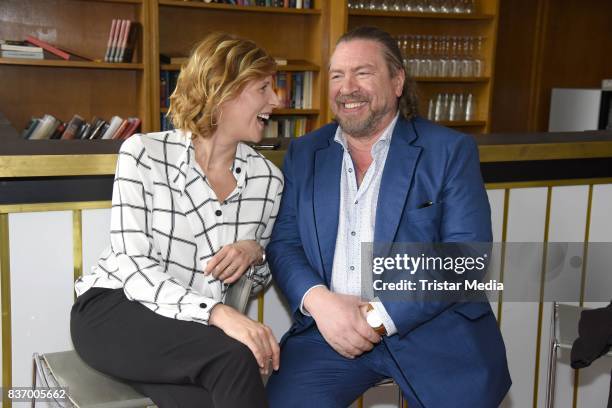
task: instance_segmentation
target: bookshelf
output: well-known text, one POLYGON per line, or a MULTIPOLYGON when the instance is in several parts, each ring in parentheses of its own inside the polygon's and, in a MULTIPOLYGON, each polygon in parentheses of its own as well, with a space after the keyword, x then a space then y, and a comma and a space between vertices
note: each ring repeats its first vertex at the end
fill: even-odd
MULTIPOLYGON (((287 60, 287 65, 279 65, 279 70, 290 73, 313 72, 312 106, 308 109, 275 109, 272 119, 299 117, 307 119, 309 128, 319 127, 333 118, 327 104, 327 66, 337 38, 349 29, 359 25, 378 25, 396 36, 408 34, 422 35, 481 36, 486 37, 482 53, 485 61, 483 75, 462 77, 413 76, 421 101, 420 112, 426 117, 429 99, 439 93, 472 93, 477 101, 477 109, 471 121, 444 121, 440 123, 471 133, 487 133, 490 127, 490 105, 499 0, 478 0, 478 9, 473 14, 450 14, 348 9, 348 0, 314 0, 312 9, 297 9, 233 5, 177 0, 57 0, 53 2, 42 0, 4 0, 0 5, 0 12, 12 17, 0 26, 0 39, 21 39, 29 34, 98 59, 93 61, 35 60, 0 58, 0 74, 4 85, 0 90, 0 107, 19 133, 32 117, 40 117, 47 112, 67 122, 76 112, 88 121, 94 116, 109 118, 116 114, 123 117, 136 116, 142 119, 142 132, 160 131, 160 119, 167 111, 160 102, 160 75, 162 71, 179 71, 181 64, 161 64, 158 55, 187 56, 193 45, 211 31, 224 31, 252 39, 275 56, 287 60), (106 47, 110 23, 113 18, 129 19, 140 24, 141 30, 132 63, 107 63, 101 61, 106 47)), ((116 151, 118 144, 92 143, 76 140, 69 149, 62 141, 33 142, 51 154, 76 153, 106 154, 116 151)))
POLYGON ((419 111, 422 116, 427 116, 429 100, 439 94, 472 94, 476 102, 475 120, 463 121, 439 121, 442 125, 456 128, 469 133, 487 133, 490 128, 490 115, 493 80, 493 69, 499 9, 499 0, 477 0, 475 13, 466 14, 370 10, 349 8, 348 0, 340 0, 335 3, 336 8, 332 10, 331 47, 343 32, 361 25, 373 25, 383 28, 395 37, 411 35, 440 37, 444 36, 461 37, 485 37, 479 57, 484 61, 484 72, 479 76, 458 77, 414 76, 420 101, 419 111))
MULTIPOLYGON (((149 107, 150 89, 148 83, 150 76, 150 59, 149 48, 143 45, 150 43, 149 2, 141 0, 60 0, 52 2, 41 0, 5 0, 0 5, 0 13, 11 16, 0 25, 0 38, 20 40, 29 35, 34 35, 42 40, 86 56, 93 61, 52 59, 34 60, 11 58, 0 58, 0 75, 3 85, 0 91, 0 108, 19 133, 25 127, 31 117, 40 117, 49 113, 67 123, 75 113, 89 121, 95 116, 108 120, 115 115, 126 117, 135 116, 141 118, 143 131, 149 131, 152 127, 149 107), (138 22, 140 27, 132 63, 108 63, 103 61, 108 39, 110 24, 113 18, 127 19, 138 22)), ((94 153, 98 151, 100 143, 88 145, 86 140, 82 143, 84 153, 94 153)), ((62 145, 56 141, 52 154, 61 153, 62 145)))
MULTIPOLYGON (((312 129, 326 122, 325 110, 326 106, 326 77, 321 67, 326 66, 328 59, 328 48, 320 44, 328 44, 329 7, 331 2, 320 0, 315 0, 312 9, 299 9, 232 5, 172 0, 159 0, 152 10, 152 30, 158 34, 152 36, 151 46, 153 55, 161 54, 172 57, 187 56, 193 45, 213 31, 223 31, 253 40, 275 57, 288 60, 286 65, 279 65, 279 71, 295 73, 313 71, 312 98, 312 109, 276 109, 273 113, 273 118, 283 116, 306 116, 312 129)), ((180 64, 161 64, 157 61, 153 61, 152 87, 153 91, 152 116, 159 118, 156 129, 160 129, 161 116, 167 112, 160 100, 160 78, 162 71, 176 71, 180 69, 180 64)))

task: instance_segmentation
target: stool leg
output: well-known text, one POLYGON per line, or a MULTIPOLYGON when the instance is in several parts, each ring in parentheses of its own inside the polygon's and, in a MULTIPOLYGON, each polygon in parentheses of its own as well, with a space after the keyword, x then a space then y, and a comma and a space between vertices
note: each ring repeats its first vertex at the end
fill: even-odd
POLYGON ((404 398, 402 393, 401 388, 398 387, 398 407, 401 408, 407 408, 407 403, 404 398))
POLYGON ((358 408, 363 408, 364 401, 363 399, 363 395, 358 398, 357 403, 358 408))
MULTIPOLYGON (((36 354, 35 354, 32 359, 32 386, 33 390, 36 390, 36 370, 36 354)), ((35 398, 34 396, 32 397, 31 406, 33 408, 35 408, 35 398)))
POLYGON ((556 377, 557 347, 556 339, 551 340, 551 348, 549 358, 548 376, 547 383, 546 408, 554 408, 554 397, 556 377))

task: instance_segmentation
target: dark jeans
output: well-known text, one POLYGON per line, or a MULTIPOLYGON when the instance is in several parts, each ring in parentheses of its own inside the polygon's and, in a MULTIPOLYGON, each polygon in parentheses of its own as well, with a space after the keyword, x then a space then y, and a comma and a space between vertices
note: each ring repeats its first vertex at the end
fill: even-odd
POLYGON ((243 344, 229 337, 215 327, 160 316, 139 303, 127 300, 122 289, 91 288, 78 298, 71 311, 71 335, 75 349, 84 361, 97 370, 128 382, 142 393, 150 397, 160 408, 175 407, 185 408, 196 407, 234 408, 241 407, 267 407, 266 396, 257 363, 251 351, 243 344))

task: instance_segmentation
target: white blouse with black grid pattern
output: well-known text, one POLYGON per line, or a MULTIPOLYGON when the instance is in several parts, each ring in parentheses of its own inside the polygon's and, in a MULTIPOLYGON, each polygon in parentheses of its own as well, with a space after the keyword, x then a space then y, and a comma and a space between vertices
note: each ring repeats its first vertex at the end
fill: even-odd
MULTIPOLYGON (((74 285, 78 296, 92 287, 123 288, 128 299, 139 302, 160 315, 173 318, 207 324, 211 308, 222 300, 227 286, 203 272, 209 259, 225 245, 241 240, 255 240, 264 247, 268 243, 282 195, 283 179, 281 171, 259 153, 243 143, 238 144, 232 171, 238 185, 225 201, 219 202, 196 161, 190 133, 176 130, 133 136, 124 142, 119 152, 112 199, 110 245, 104 252, 90 274, 83 275, 74 285)), ((270 281, 270 272, 266 264, 255 270, 253 278, 261 287, 270 281)))

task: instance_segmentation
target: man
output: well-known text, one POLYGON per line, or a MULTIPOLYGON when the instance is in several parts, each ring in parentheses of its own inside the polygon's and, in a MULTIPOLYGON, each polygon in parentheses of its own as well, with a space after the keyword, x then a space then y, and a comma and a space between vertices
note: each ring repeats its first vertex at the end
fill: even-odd
POLYGON ((273 275, 289 302, 295 321, 282 341, 280 370, 267 383, 271 407, 346 407, 370 387, 385 378, 392 377, 401 388, 411 408, 494 407, 499 405, 510 386, 504 344, 489 303, 471 303, 361 302, 361 242, 491 242, 490 211, 480 172, 477 147, 471 138, 416 117, 416 99, 406 77, 399 49, 390 35, 376 28, 360 27, 341 37, 331 58, 329 74, 329 103, 338 121, 293 141, 285 157, 285 188, 280 210, 267 251, 273 275))

